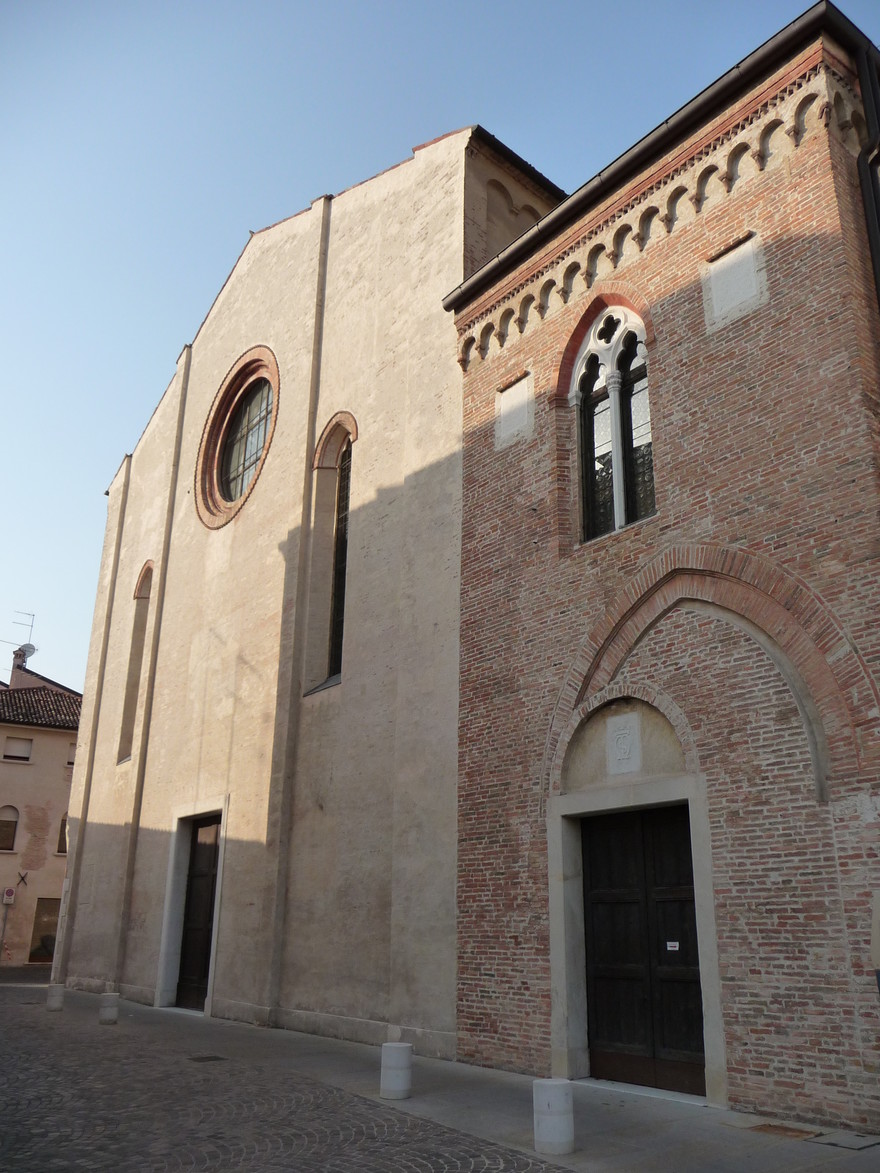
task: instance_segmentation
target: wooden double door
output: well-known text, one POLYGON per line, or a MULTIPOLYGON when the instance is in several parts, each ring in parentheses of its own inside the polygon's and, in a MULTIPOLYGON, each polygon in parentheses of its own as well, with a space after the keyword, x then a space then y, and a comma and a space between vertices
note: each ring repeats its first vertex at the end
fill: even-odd
POLYGON ((587 818, 582 822, 589 1051, 593 1077, 705 1095, 702 1010, 688 808, 679 805, 621 812, 587 818))

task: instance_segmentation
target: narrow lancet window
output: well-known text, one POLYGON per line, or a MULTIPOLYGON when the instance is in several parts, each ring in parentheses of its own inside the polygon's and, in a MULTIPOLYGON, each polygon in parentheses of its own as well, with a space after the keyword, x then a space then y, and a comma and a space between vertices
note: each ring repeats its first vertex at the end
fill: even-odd
POLYGON ((328 676, 332 677, 341 674, 347 556, 351 466, 351 442, 347 441, 340 457, 337 486, 330 630, 328 669, 328 676))
POLYGON ((123 704, 123 711, 117 757, 118 763, 131 757, 135 722, 140 685, 152 580, 152 563, 147 563, 141 572, 135 594, 134 613, 123 704))

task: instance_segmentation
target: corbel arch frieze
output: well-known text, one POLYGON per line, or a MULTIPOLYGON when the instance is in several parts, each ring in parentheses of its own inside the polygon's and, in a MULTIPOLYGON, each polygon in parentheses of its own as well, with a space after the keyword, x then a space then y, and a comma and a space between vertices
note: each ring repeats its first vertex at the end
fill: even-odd
POLYGON ((554 289, 558 286, 555 278, 551 277, 542 282, 537 301, 537 311, 541 319, 545 318, 550 311, 551 299, 554 289))
POLYGON ((463 371, 467 371, 476 345, 476 340, 472 334, 468 334, 462 341, 460 345, 458 362, 463 371))
POLYGON ((504 347, 515 325, 516 313, 513 308, 509 307, 504 310, 500 316, 498 327, 495 333, 495 338, 499 349, 504 347))
MULTIPOLYGON (((558 308, 572 304, 598 286, 606 290, 619 272, 638 259, 643 252, 714 207, 781 160, 816 132, 835 133, 850 151, 857 152, 866 133, 859 99, 845 78, 824 59, 813 63, 766 101, 720 133, 714 141, 701 144, 690 157, 586 229, 583 235, 493 306, 482 309, 478 318, 461 324, 462 334, 480 337, 490 324, 498 342, 505 336, 500 319, 511 307, 515 312, 514 322, 522 335, 558 308)), ((499 348, 480 345, 474 349, 483 361, 499 348)), ((459 361, 467 367, 464 342, 459 361)))
POLYGON ((579 273, 581 273, 581 265, 579 261, 575 260, 568 264, 564 270, 562 282, 558 289, 559 295, 564 304, 567 304, 571 297, 574 290, 575 281, 579 273))
POLYGON ((740 549, 708 545, 674 547, 633 574, 615 604, 591 630, 577 652, 558 697, 546 744, 545 777, 549 783, 558 745, 576 710, 622 681, 629 656, 659 621, 679 604, 700 606, 746 630, 772 659, 787 682, 802 713, 813 757, 818 797, 828 797, 828 788, 866 771, 880 778, 880 693, 862 657, 835 615, 803 581, 761 556, 740 549))

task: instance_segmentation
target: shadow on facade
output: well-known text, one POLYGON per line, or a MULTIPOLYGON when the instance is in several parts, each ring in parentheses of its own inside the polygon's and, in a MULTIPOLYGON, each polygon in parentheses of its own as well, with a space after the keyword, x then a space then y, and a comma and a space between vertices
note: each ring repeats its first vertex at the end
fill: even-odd
MULTIPOLYGON (((852 594, 851 569, 876 559, 877 483, 867 388, 877 383, 868 328, 876 325, 865 258, 836 239, 767 234, 763 244, 764 294, 741 318, 707 328, 706 283, 696 281, 653 296, 662 268, 597 285, 468 368, 463 449, 365 497, 363 482, 384 443, 361 417, 354 451, 341 674, 314 689, 315 614, 328 612, 310 580, 318 546, 303 552, 299 525, 277 547, 285 563, 281 598, 267 598, 253 566, 254 607, 280 611, 278 654, 237 646, 234 673, 198 669, 201 711, 212 715, 187 762, 172 764, 150 745, 129 909, 121 907, 130 827, 88 821, 66 980, 91 989, 114 983, 128 997, 166 1005, 176 1002, 194 823, 216 812, 221 818, 214 905, 203 948, 207 963, 206 1009, 215 1014, 382 1042, 390 1027, 430 1052, 546 1074, 554 1047, 573 1048, 554 1008, 551 945, 566 954, 566 934, 583 934, 583 909, 561 913, 548 895, 548 836, 615 805, 608 777, 565 777, 566 745, 595 710, 631 697, 662 712, 674 724, 703 798, 702 873, 712 885, 717 978, 710 1029, 733 1102, 759 1108, 769 1080, 807 1070, 778 1102, 793 1115, 810 1114, 810 1080, 831 1088, 828 1112, 841 1114, 867 1067, 845 1087, 816 1052, 816 1040, 843 1037, 878 1038, 876 992, 867 961, 872 820, 851 817, 878 773, 876 760, 855 744, 874 728, 875 683, 866 670, 877 639, 865 617, 878 601, 869 578, 852 594), (656 511, 584 543, 577 412, 558 376, 567 345, 587 319, 620 305, 641 311, 645 326, 656 511), (499 440, 505 392, 527 370, 533 381, 533 412, 499 440), (833 270, 837 273, 820 315, 804 272, 833 270), (170 831, 149 829, 150 811, 169 810, 178 780, 182 807, 170 831), (225 745, 226 774, 201 775, 201 753, 225 745), (554 809, 554 800, 593 787, 605 798, 554 809), (851 281, 863 312, 853 324, 846 301, 851 281), (242 740, 254 749, 248 766, 238 750, 242 740), (833 375, 836 411, 826 410, 833 375)), ((95 763, 94 790, 118 785, 118 770, 95 763)), ((218 624, 201 641, 228 650, 230 635, 218 624)), ((584 977, 566 971, 561 980, 573 1005, 584 977)), ((649 761, 636 781, 657 793, 649 761)), ((645 805, 634 788, 617 805, 645 805)), ((168 591, 167 609, 190 605, 168 591)))

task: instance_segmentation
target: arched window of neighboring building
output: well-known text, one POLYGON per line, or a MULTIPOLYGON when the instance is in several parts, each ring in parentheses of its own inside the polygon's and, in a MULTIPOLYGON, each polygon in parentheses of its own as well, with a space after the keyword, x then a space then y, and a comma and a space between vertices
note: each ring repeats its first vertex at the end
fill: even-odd
POLYGON ((61 818, 57 848, 57 854, 67 854, 68 850, 68 839, 67 834, 68 814, 66 811, 61 818))
POLYGON ((578 406, 579 422, 581 507, 583 540, 591 540, 655 513, 652 433, 648 389, 644 324, 627 307, 613 306, 604 310, 592 325, 575 363, 571 400, 578 406))
POLYGON ((17 827, 19 819, 19 812, 13 805, 0 806, 0 850, 14 851, 17 827))
POLYGON ((345 612, 352 463, 352 446, 357 437, 357 423, 349 412, 340 412, 329 421, 318 442, 313 466, 315 471, 307 644, 306 691, 337 680, 341 677, 345 612))
POLYGON ((123 711, 117 757, 118 763, 131 757, 144 650, 152 580, 153 563, 149 560, 141 570, 134 596, 134 613, 123 704, 123 711))

